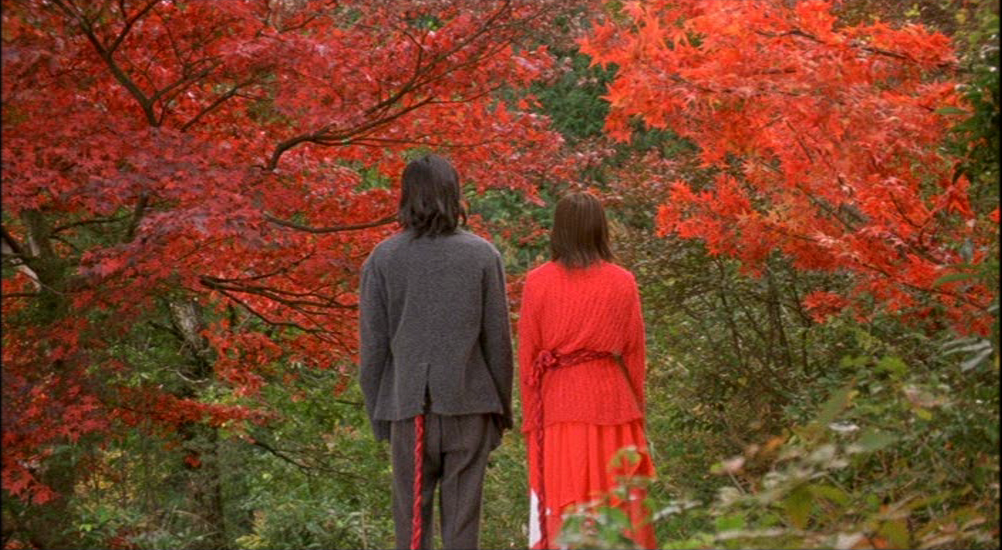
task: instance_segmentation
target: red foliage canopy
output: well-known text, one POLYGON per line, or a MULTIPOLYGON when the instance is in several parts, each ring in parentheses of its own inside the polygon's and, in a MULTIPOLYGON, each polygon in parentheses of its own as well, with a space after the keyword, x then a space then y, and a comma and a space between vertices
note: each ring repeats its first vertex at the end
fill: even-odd
POLYGON ((190 347, 205 344, 215 378, 228 382, 237 394, 254 394, 280 361, 348 371, 355 348, 355 284, 359 262, 387 232, 395 214, 393 187, 408 156, 427 149, 450 155, 470 186, 512 188, 533 195, 539 177, 559 174, 560 136, 548 129, 548 120, 499 101, 495 91, 525 86, 550 68, 550 55, 527 40, 562 9, 561 3, 474 0, 227 2, 144 0, 85 2, 54 0, 5 3, 3 17, 3 238, 5 267, 3 313, 3 489, 41 501, 53 497, 34 475, 54 443, 108 430, 114 425, 262 419, 263 412, 207 403, 141 381, 121 345, 139 325, 169 329, 172 322, 190 347), (197 316, 175 315, 185 304, 202 308, 197 316))
MULTIPOLYGON (((967 282, 933 284, 960 263, 973 268, 985 260, 998 231, 997 213, 975 211, 969 201, 968 183, 940 150, 949 126, 966 112, 951 75, 956 61, 948 38, 911 24, 896 29, 879 22, 854 26, 839 25, 830 2, 763 0, 664 0, 626 3, 580 43, 596 64, 616 64, 618 71, 607 97, 612 106, 605 127, 614 138, 628 141, 635 118, 652 128, 668 128, 699 145, 704 166, 718 169, 715 181, 701 188, 682 180, 672 182, 657 217, 659 233, 704 240, 710 252, 739 258, 753 272, 772 252, 781 251, 800 268, 851 273, 856 284, 850 301, 868 296, 889 311, 939 304, 962 332, 985 333, 989 327, 990 288, 967 282)), ((817 294, 807 305, 824 302, 829 309, 849 302, 817 294)))

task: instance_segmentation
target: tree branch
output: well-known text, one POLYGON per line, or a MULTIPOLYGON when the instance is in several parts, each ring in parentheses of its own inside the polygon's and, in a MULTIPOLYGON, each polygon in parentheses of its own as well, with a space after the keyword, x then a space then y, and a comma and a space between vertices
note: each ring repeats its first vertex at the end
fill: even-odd
POLYGON ((124 220, 127 216, 123 215, 121 216, 106 218, 95 218, 68 223, 56 227, 51 230, 51 233, 54 234, 76 227, 93 224, 112 223, 124 220))
POLYGON ((265 219, 274 224, 310 233, 321 234, 364 229, 384 225, 395 222, 397 218, 396 214, 391 215, 374 221, 354 224, 347 224, 325 227, 311 227, 275 217, 269 214, 264 214, 265 219))
POLYGON ((124 237, 124 242, 128 242, 132 241, 135 235, 135 232, 143 216, 148 203, 149 195, 144 190, 140 195, 139 199, 135 207, 125 234, 124 237))
MULTIPOLYGON (((391 108, 402 100, 405 96, 442 79, 461 68, 478 64, 484 59, 498 53, 512 38, 493 48, 487 47, 483 48, 468 60, 448 68, 444 73, 435 75, 434 70, 444 61, 492 30, 512 26, 512 23, 503 21, 505 15, 511 12, 511 0, 507 0, 474 31, 447 50, 433 57, 426 63, 422 65, 421 61, 424 56, 424 49, 418 43, 417 61, 408 80, 391 95, 365 110, 364 116, 375 116, 374 120, 346 129, 333 132, 327 127, 279 142, 264 169, 271 171, 276 168, 282 154, 293 147, 306 142, 329 146, 342 145, 349 138, 384 126, 410 112, 434 101, 433 97, 427 97, 395 112, 391 112, 391 108)), ((412 42, 413 38, 404 33, 412 42)))
POLYGON ((229 99, 237 95, 237 91, 243 87, 247 86, 254 83, 255 79, 251 78, 235 85, 229 90, 214 101, 209 105, 201 110, 187 122, 181 126, 180 131, 185 132, 205 116, 213 111, 229 99))
POLYGON ((4 226, 0 226, 0 232, 2 232, 2 239, 4 244, 8 246, 13 253, 23 257, 24 253, 24 248, 8 231, 4 226))
MULTIPOLYGON (((758 30, 755 31, 757 34, 771 38, 776 38, 788 36, 795 36, 804 38, 823 45, 828 45, 826 43, 815 36, 797 28, 792 29, 781 33, 774 33, 758 30)), ((892 51, 874 47, 861 45, 856 41, 852 41, 851 45, 863 51, 907 61, 914 62, 915 60, 908 56, 892 51)))
POLYGON ((148 123, 154 127, 159 125, 152 107, 152 103, 141 90, 118 65, 113 59, 112 54, 98 38, 90 21, 85 18, 62 0, 52 0, 52 2, 71 18, 77 21, 85 36, 108 66, 114 76, 133 96, 139 103, 148 123))
MULTIPOLYGON (((120 45, 124 40, 134 24, 154 7, 161 0, 151 0, 135 14, 126 20, 125 25, 115 40, 108 48, 109 55, 115 52, 120 45)), ((123 19, 126 15, 124 11, 124 5, 119 6, 123 9, 122 14, 123 19)))

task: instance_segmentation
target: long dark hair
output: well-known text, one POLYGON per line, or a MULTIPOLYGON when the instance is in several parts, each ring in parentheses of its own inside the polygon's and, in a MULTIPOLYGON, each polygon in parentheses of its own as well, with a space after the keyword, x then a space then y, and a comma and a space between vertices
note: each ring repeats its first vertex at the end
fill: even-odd
POLYGON ((586 192, 578 192, 566 195, 556 205, 550 242, 551 259, 572 268, 581 268, 586 267, 600 260, 610 261, 614 259, 610 246, 608 226, 603 206, 595 196, 586 192))
POLYGON ((413 230, 415 239, 424 236, 433 237, 454 233, 460 223, 466 224, 466 213, 460 202, 460 189, 458 173, 446 158, 430 154, 410 162, 403 172, 398 219, 403 228, 413 230))

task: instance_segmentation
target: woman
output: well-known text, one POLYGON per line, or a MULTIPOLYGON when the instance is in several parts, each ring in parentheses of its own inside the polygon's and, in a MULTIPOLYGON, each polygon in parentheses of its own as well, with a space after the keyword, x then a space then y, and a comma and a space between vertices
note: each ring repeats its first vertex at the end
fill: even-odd
MULTIPOLYGON (((531 509, 530 548, 553 548, 562 525, 561 513, 576 504, 589 504, 609 495, 623 476, 654 476, 643 427, 645 355, 644 328, 636 282, 630 272, 612 263, 606 218, 601 204, 591 193, 573 193, 558 201, 551 233, 551 260, 530 272, 526 278, 518 324, 520 381, 523 405, 523 430, 527 438, 531 509), (624 447, 637 450, 640 461, 621 460, 613 469, 609 463, 624 447)), ((642 548, 655 548, 653 527, 641 502, 644 494, 634 488, 628 503, 617 502, 629 515, 632 527, 626 535, 642 548)))

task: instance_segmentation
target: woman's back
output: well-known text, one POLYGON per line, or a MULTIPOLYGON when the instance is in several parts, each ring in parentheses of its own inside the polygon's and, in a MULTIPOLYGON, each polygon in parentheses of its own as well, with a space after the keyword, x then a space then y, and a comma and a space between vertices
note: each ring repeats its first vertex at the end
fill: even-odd
MULTIPOLYGON (((645 354, 644 327, 636 281, 630 272, 614 264, 604 210, 598 198, 586 192, 568 194, 557 203, 550 237, 551 261, 530 272, 524 286, 519 321, 519 372, 527 447, 531 509, 529 548, 553 548, 551 534, 560 533, 563 523, 562 514, 573 505, 587 505, 610 494, 623 477, 653 477, 654 469, 648 450, 643 422, 645 354), (639 461, 613 465, 612 460, 626 447, 639 452, 639 461)), ((612 497, 612 504, 624 510, 631 523, 624 533, 643 549, 657 547, 649 511, 643 504, 645 490, 634 486, 625 502, 612 497)))
POLYGON ((526 280, 519 324, 520 351, 519 358, 524 404, 526 410, 524 430, 530 430, 531 410, 536 404, 527 398, 528 392, 526 385, 533 363, 542 351, 565 354, 580 350, 612 353, 623 357, 622 367, 615 359, 607 358, 555 369, 547 373, 543 385, 543 398, 546 405, 546 424, 569 421, 602 424, 615 424, 643 417, 644 331, 636 283, 630 272, 612 263, 601 261, 584 268, 568 268, 558 261, 550 261, 530 272, 526 280))

